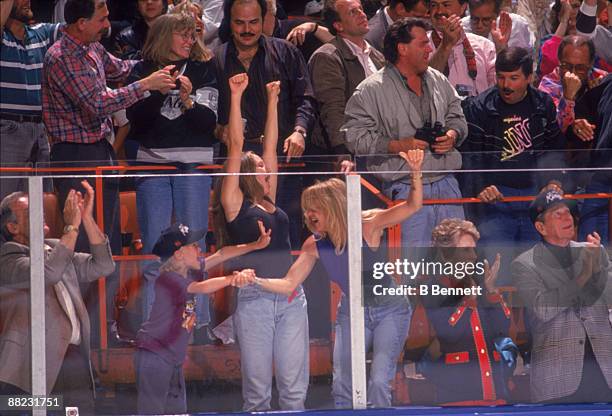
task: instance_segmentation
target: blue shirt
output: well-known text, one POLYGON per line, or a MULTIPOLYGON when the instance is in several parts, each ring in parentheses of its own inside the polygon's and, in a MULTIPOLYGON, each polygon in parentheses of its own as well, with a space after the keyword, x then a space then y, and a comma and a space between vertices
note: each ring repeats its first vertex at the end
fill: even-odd
POLYGON ((60 24, 41 23, 31 26, 25 26, 25 34, 23 42, 15 37, 6 27, 2 34, 2 41, 0 51, 0 112, 30 115, 42 115, 41 92, 42 68, 45 54, 50 46, 55 42, 59 35, 60 24))

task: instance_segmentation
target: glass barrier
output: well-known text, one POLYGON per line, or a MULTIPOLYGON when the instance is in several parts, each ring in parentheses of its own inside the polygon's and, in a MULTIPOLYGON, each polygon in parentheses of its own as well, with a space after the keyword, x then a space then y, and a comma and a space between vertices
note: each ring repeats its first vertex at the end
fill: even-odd
MULTIPOLYGON (((2 204, 2 231, 0 305, 0 396, 61 398, 57 406, 48 401, 47 414, 65 414, 65 408, 78 407, 80 414, 182 413, 392 407, 416 412, 424 406, 486 406, 612 402, 612 273, 609 228, 612 168, 604 163, 579 167, 553 164, 538 169, 479 169, 478 155, 463 155, 464 170, 451 164, 444 170, 427 155, 420 176, 416 157, 387 170, 379 169, 383 157, 354 158, 320 157, 280 162, 280 174, 222 174, 223 163, 190 167, 135 163, 46 166, 26 171, 29 189, 24 212, 24 195, 14 194, 2 204), (352 162, 353 175, 340 174, 343 159, 352 162), (52 180, 56 192, 45 192, 43 180, 52 180), (78 359, 88 356, 92 371, 78 359), (42 243, 43 217, 47 241, 42 243)), ((0 181, 18 178, 3 166, 0 181)), ((565 153, 549 156, 560 163, 565 153)))

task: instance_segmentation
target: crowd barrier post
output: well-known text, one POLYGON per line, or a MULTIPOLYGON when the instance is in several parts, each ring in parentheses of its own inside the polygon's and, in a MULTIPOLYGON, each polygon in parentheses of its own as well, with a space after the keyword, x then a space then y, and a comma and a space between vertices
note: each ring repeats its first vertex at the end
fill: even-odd
POLYGON ((350 310, 351 356, 353 409, 365 409, 367 405, 365 354, 365 337, 362 283, 362 229, 361 198, 360 175, 348 175, 347 180, 347 203, 348 243, 350 310))
MULTIPOLYGON (((32 396, 46 396, 47 391, 46 380, 46 340, 45 330, 46 326, 45 305, 44 253, 44 229, 43 206, 43 178, 38 176, 29 176, 28 182, 29 221, 30 259, 30 289, 31 363, 32 396)), ((46 408, 37 407, 32 411, 35 416, 46 416, 46 408)))

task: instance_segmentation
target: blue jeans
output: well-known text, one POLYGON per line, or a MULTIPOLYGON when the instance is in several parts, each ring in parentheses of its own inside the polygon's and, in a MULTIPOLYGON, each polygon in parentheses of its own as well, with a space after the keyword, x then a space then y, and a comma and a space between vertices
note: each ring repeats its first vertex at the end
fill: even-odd
MULTIPOLYGON (((208 211, 211 183, 211 176, 161 176, 137 178, 136 188, 138 219, 143 243, 143 253, 150 254, 162 231, 170 226, 174 215, 175 222, 183 223, 194 230, 208 229, 208 211)), ((143 321, 148 319, 155 297, 155 282, 159 274, 159 261, 144 261, 143 266, 143 273, 146 283, 143 301, 143 321)), ((198 328, 210 322, 209 303, 208 295, 196 295, 196 315, 198 328)), ((205 240, 201 239, 199 243, 202 251, 206 251, 205 240)))
MULTIPOLYGON (((478 227, 481 234, 480 244, 486 244, 496 243, 495 244, 515 245, 520 243, 524 244, 529 248, 540 240, 539 234, 529 217, 529 208, 530 202, 499 202, 492 204, 482 204, 483 208, 483 213, 477 221, 478 227)), ((520 189, 497 185, 497 189, 506 197, 517 196, 529 196, 538 194, 537 188, 528 188, 520 189)))
MULTIPOLYGON (((585 199, 582 208, 579 231, 579 241, 585 241, 587 235, 595 231, 600 234, 602 244, 607 245, 611 244, 609 232, 609 222, 608 213, 609 199, 585 199)), ((607 174, 601 174, 604 178, 600 179, 595 175, 586 189, 586 194, 595 193, 612 193, 612 183, 610 179, 605 177, 607 174)))
MULTIPOLYGON (((529 249, 541 239, 529 215, 529 208, 530 202, 499 202, 492 204, 482 204, 480 217, 475 221, 481 236, 478 246, 492 265, 497 253, 501 253, 501 264, 499 284, 510 284, 510 265, 516 256, 529 249)), ((513 196, 524 196, 537 195, 539 191, 535 187, 520 189, 497 185, 498 190, 506 197, 513 196)))
POLYGON ((282 410, 303 410, 309 382, 309 344, 307 304, 303 289, 299 287, 297 296, 290 301, 286 296, 267 292, 252 284, 240 289, 238 295, 238 303, 233 318, 241 354, 243 411, 264 411, 270 409, 273 369, 279 394, 279 405, 282 410))
MULTIPOLYGON (((364 306, 365 330, 365 350, 373 349, 373 355, 367 391, 368 397, 368 404, 374 407, 391 407, 391 384, 396 373, 397 361, 402 350, 409 331, 412 311, 408 301, 381 306, 364 306)), ((351 352, 349 306, 348 298, 343 295, 339 304, 335 330, 335 339, 333 355, 333 379, 332 392, 336 408, 352 408, 351 352)))
MULTIPOLYGON (((435 205, 424 205, 419 211, 415 213, 401 224, 401 229, 402 245, 406 247, 429 247, 431 244, 431 236, 433 228, 446 218, 456 218, 465 219, 464 210, 462 204, 455 204, 441 205, 437 204, 435 205)), ((461 198, 461 193, 457 181, 453 175, 448 175, 437 181, 429 184, 424 184, 423 189, 423 199, 440 199, 461 198)), ((396 182, 384 185, 384 193, 393 200, 405 200, 410 189, 410 184, 403 182, 396 182)))
POLYGON ((138 348, 134 355, 134 361, 136 373, 136 384, 138 392, 137 399, 137 413, 144 414, 185 413, 187 408, 185 380, 182 365, 174 365, 169 363, 159 355, 148 350, 138 348))

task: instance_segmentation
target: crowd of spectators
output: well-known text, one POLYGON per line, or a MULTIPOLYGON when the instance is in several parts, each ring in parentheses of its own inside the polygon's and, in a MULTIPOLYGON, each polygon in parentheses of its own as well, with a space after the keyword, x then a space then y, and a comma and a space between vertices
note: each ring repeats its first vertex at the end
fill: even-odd
MULTIPOLYGON (((205 234, 187 231, 210 228, 217 248, 246 245, 227 266, 241 272, 195 290, 154 259, 143 262, 142 322, 165 320, 156 297, 163 285, 179 285, 181 305, 190 303, 190 324, 179 329, 194 333, 195 343, 220 343, 212 332, 208 293, 228 285, 240 287, 234 319, 242 354, 244 410, 269 410, 274 364, 282 409, 303 409, 308 383, 308 321, 305 292, 298 283, 280 303, 285 288, 267 281, 292 275, 291 249, 316 253, 293 264, 310 272, 330 231, 321 231, 299 202, 308 181, 296 172, 306 169, 334 174, 356 167, 392 201, 414 200, 415 172, 424 171, 417 184, 419 199, 478 198, 478 204, 428 203, 384 224, 400 224, 403 247, 479 247, 495 269, 488 272, 486 297, 462 298, 434 307, 424 300, 443 355, 422 357, 425 371, 438 385, 440 402, 475 400, 495 404, 508 398, 507 372, 492 371, 491 360, 516 363, 516 347, 509 335, 507 305, 495 286, 498 271, 506 283, 515 282, 534 338, 532 397, 537 402, 580 401, 590 396, 612 400, 612 331, 607 313, 612 307, 612 270, 604 246, 610 245, 609 197, 580 200, 580 212, 564 193, 612 194, 612 56, 611 1, 581 0, 332 0, 308 2, 300 16, 287 16, 286 9, 295 5, 273 0, 56 0, 52 22, 40 22, 29 0, 0 0, 0 166, 2 269, 0 281, 0 306, 0 394, 16 394, 32 387, 15 373, 24 370, 4 359, 20 354, 3 339, 13 329, 25 343, 29 335, 13 328, 25 319, 13 297, 27 295, 29 278, 28 201, 26 176, 15 167, 112 168, 102 180, 103 212, 94 212, 94 181, 79 170, 44 181, 44 192, 56 192, 66 226, 60 240, 45 241, 46 308, 58 316, 58 340, 48 371, 48 387, 72 392, 84 409, 94 408, 84 384, 93 388, 91 367, 70 364, 90 354, 90 312, 97 308, 88 282, 107 276, 107 309, 112 312, 120 278, 110 254, 121 254, 119 190, 134 188, 144 254, 154 254, 162 239, 182 234, 195 259, 208 250, 205 234), (466 362, 479 390, 467 391, 444 384, 449 359, 466 362), (214 181, 200 167, 224 162, 224 172, 252 174, 214 181), (119 165, 132 165, 146 174, 129 183, 117 176, 119 165), (174 166, 176 177, 145 167, 152 165, 174 166), (505 202, 503 198, 537 196, 534 202, 505 202), (79 384, 63 380, 69 370, 78 372, 79 384), (5 319, 7 309, 21 317, 19 321, 5 319), (575 345, 560 341, 568 330, 575 345), (468 344, 453 343, 459 337, 468 344)), ((334 385, 337 408, 350 406, 350 373, 345 372, 347 354, 338 347, 334 357, 334 385)), ((379 408, 390 405, 390 384, 398 352, 396 347, 384 363, 371 403, 379 408)), ((412 307, 406 302, 404 323, 382 336, 405 341, 412 307)), ((184 333, 178 358, 167 373, 181 390, 184 333)), ((163 399, 151 408, 145 398, 141 405, 152 413, 184 408, 184 399, 165 408, 163 399)), ((321 260, 331 274, 345 247, 329 240, 336 256, 321 260)), ((176 254, 185 276, 205 266, 176 254)), ((140 379, 150 395, 172 395, 164 382, 150 386, 140 379)), ((159 357, 146 356, 153 348, 139 343, 140 355, 161 366, 159 357)), ((340 325, 335 342, 350 335, 347 327, 340 325)), ((113 314, 109 313, 112 338, 117 337, 113 314)), ((364 230, 374 219, 364 213, 364 230)), ((345 301, 339 319, 349 317, 345 301)), ((177 247, 161 258, 173 258, 177 247)), ((465 259, 449 256, 449 263, 465 259)))

